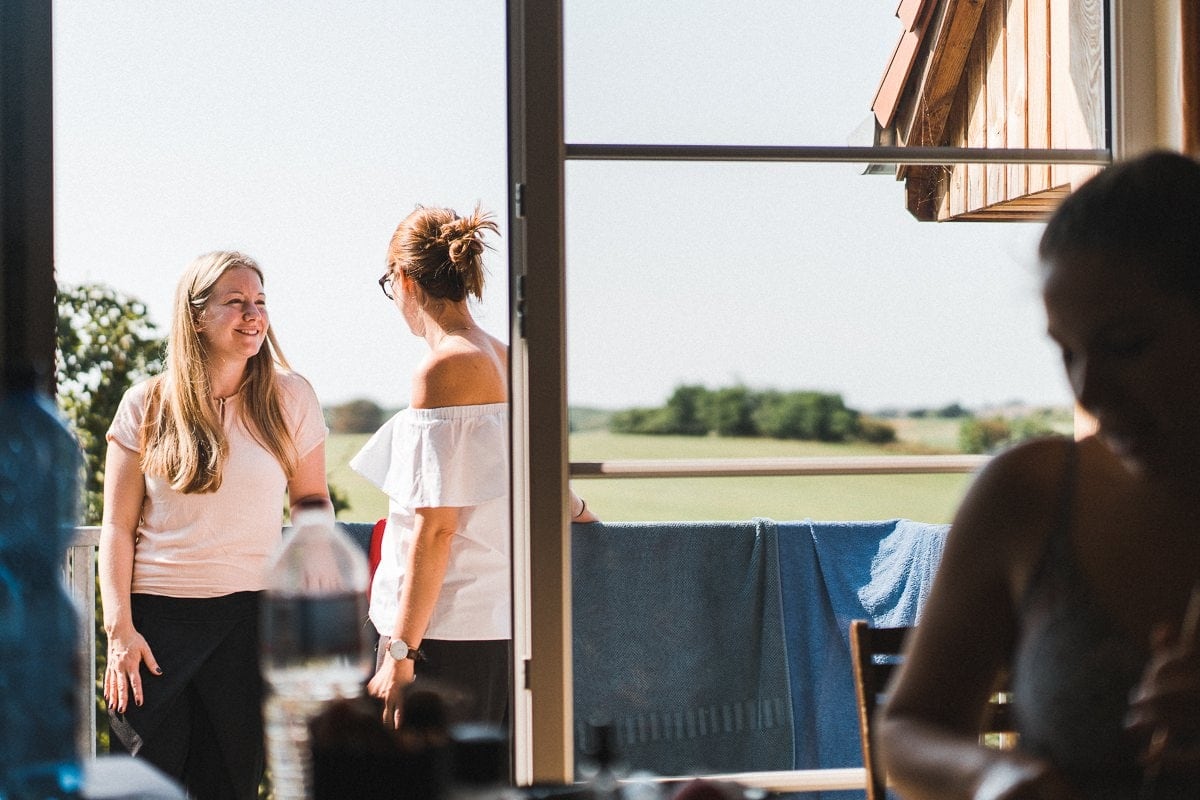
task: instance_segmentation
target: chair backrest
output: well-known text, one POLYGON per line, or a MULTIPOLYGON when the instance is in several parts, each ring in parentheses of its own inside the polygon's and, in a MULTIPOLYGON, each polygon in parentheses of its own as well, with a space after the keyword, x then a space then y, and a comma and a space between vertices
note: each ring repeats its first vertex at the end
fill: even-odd
MULTIPOLYGON (((850 644, 863 762, 867 777, 866 800, 886 800, 886 775, 874 745, 872 722, 877 708, 883 701, 893 674, 900 667, 905 639, 913 627, 876 628, 864 620, 853 620, 850 626, 850 644)), ((981 742, 991 746, 1005 748, 1015 745, 1015 736, 1010 703, 1011 699, 1006 682, 990 698, 987 720, 980 734, 981 742)))

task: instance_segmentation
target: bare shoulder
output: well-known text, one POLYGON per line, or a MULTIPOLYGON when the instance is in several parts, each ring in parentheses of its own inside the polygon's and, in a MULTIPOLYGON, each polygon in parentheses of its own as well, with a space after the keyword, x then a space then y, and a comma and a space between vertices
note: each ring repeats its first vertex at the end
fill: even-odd
POLYGON ((1012 447, 995 456, 978 475, 971 492, 983 492, 993 501, 1044 501, 1052 499, 1060 492, 1072 451, 1077 445, 1067 438, 1041 438, 1028 441, 1012 447))
POLYGON ((1022 585, 1035 560, 1039 556, 1060 512, 1069 471, 1068 467, 1074 443, 1064 438, 1045 438, 1019 444, 995 456, 974 479, 955 517, 950 545, 970 551, 975 558, 984 558, 998 565, 1016 585, 1022 585))
POLYGON ((430 408, 503 402, 507 399, 507 376, 506 363, 491 344, 493 337, 489 337, 485 347, 465 339, 447 344, 430 352, 414 373, 412 405, 417 408, 430 408))

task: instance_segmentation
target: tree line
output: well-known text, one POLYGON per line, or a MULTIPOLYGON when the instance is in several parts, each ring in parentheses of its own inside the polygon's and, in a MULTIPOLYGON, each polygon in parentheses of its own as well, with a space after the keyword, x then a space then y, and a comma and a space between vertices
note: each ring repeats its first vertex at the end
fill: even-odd
POLYGON ((699 385, 681 385, 675 389, 664 406, 635 408, 615 412, 609 420, 609 430, 616 433, 699 436, 711 435, 838 442, 857 441, 884 443, 895 441, 896 432, 893 426, 846 406, 840 394, 808 390, 802 391, 756 390, 741 385, 712 389, 699 385))

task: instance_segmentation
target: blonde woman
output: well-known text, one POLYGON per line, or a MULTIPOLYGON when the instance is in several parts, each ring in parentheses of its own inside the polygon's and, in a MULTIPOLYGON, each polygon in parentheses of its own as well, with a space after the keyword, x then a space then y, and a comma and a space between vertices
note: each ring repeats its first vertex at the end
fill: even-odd
POLYGON ((266 564, 280 540, 285 493, 293 508, 305 500, 328 500, 324 459, 325 425, 316 395, 305 379, 290 370, 271 331, 261 268, 253 259, 238 252, 213 252, 190 263, 176 289, 165 373, 128 390, 108 430, 104 511, 99 550, 100 584, 108 651, 103 693, 109 708, 113 748, 143 757, 184 784, 192 797, 256 798, 263 768, 262 685, 258 662, 258 598, 265 586, 266 564))

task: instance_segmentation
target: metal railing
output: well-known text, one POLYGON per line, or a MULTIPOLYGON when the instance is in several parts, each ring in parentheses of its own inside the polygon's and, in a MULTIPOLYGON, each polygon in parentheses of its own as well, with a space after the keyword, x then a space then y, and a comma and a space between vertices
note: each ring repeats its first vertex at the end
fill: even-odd
POLYGON ((698 477, 888 475, 909 474, 958 474, 975 472, 990 458, 982 455, 918 455, 914 456, 873 456, 661 460, 615 460, 599 462, 571 462, 569 471, 571 478, 663 478, 698 477))
MULTIPOLYGON (((597 462, 571 462, 568 472, 572 478, 647 478, 777 476, 882 475, 915 474, 962 474, 976 471, 988 460, 987 456, 957 455, 879 456, 666 460, 616 460, 597 462)), ((76 536, 64 559, 64 580, 80 611, 82 628, 77 655, 83 685, 78 693, 79 721, 76 735, 78 751, 85 756, 95 755, 97 706, 95 692, 96 646, 96 555, 100 529, 94 525, 76 528, 76 536)), ((730 776, 749 786, 763 785, 779 791, 862 789, 865 784, 862 768, 837 770, 808 770, 774 773, 749 773, 730 776)))
POLYGON ((99 538, 99 526, 77 527, 75 538, 65 554, 63 566, 65 584, 80 613, 80 635, 75 657, 80 680, 82 685, 77 693, 78 725, 76 732, 77 752, 84 756, 96 754, 96 695, 95 691, 96 653, 96 555, 99 538))

